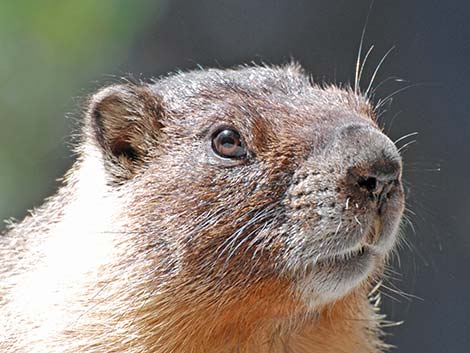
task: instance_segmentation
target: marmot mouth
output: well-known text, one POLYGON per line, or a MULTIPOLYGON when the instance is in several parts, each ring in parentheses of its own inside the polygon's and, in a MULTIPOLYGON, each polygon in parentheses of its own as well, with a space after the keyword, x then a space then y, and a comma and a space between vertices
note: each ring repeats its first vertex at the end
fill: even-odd
POLYGON ((318 259, 314 266, 314 275, 321 282, 321 286, 325 288, 327 292, 333 292, 339 295, 343 292, 346 293, 368 277, 376 268, 377 258, 379 254, 373 246, 360 243, 358 245, 348 250, 338 253, 325 256, 318 259))
POLYGON ((377 240, 382 236, 381 221, 374 221, 366 235, 361 237, 354 246, 351 244, 344 249, 338 250, 320 257, 317 261, 317 264, 322 265, 338 265, 345 266, 349 264, 366 263, 371 261, 372 257, 376 256, 380 254, 380 247, 376 244, 377 240))
POLYGON ((360 263, 365 263, 371 260, 376 252, 371 245, 370 245, 360 243, 351 249, 345 250, 340 253, 328 255, 320 258, 317 262, 318 265, 340 265, 340 266, 344 265, 360 263))
POLYGON ((320 302, 329 302, 342 297, 365 280, 376 270, 376 266, 381 252, 373 246, 359 242, 355 246, 345 250, 324 255, 310 265, 301 282, 299 287, 307 300, 313 300, 315 306, 320 302))

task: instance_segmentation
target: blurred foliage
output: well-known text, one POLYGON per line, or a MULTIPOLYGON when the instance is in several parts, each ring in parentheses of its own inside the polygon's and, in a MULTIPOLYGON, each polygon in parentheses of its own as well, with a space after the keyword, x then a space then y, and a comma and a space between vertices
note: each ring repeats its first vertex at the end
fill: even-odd
POLYGON ((107 73, 119 72, 119 65, 125 61, 131 43, 143 28, 157 18, 159 2, 154 0, 99 0, 62 1, 52 0, 0 1, 0 220, 10 216, 23 217, 26 209, 41 203, 41 199, 56 188, 56 180, 70 164, 66 143, 72 124, 65 117, 66 113, 78 109, 72 97, 85 96, 97 86, 96 81, 102 81, 107 73), (14 157, 9 151, 15 151, 14 157))

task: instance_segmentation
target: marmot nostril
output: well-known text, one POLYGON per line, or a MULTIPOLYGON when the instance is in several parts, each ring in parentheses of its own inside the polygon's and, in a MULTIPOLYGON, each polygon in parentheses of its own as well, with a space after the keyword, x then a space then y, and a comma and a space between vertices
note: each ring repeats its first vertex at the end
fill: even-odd
POLYGON ((380 187, 377 182, 377 179, 374 177, 368 177, 364 178, 359 178, 359 179, 357 183, 360 187, 365 189, 370 192, 375 192, 378 186, 379 187, 380 187))
POLYGON ((381 214, 387 202, 392 191, 399 183, 399 179, 389 180, 380 178, 372 177, 360 177, 356 184, 362 189, 367 192, 368 198, 375 202, 376 204, 377 211, 381 214))
POLYGON ((359 202, 364 208, 371 210, 377 211, 379 215, 384 212, 394 189, 400 188, 401 163, 399 160, 388 158, 378 158, 374 161, 371 157, 372 161, 364 161, 348 169, 346 180, 346 184, 349 191, 358 200, 363 200, 359 202))

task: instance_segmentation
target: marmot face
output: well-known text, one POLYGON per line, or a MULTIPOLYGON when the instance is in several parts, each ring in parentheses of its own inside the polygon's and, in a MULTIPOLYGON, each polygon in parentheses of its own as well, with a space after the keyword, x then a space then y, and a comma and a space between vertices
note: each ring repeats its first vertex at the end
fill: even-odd
POLYGON ((126 219, 119 231, 132 234, 140 255, 136 261, 155 262, 155 276, 162 273, 205 286, 205 293, 229 291, 242 288, 245 295, 262 281, 279 282, 282 288, 312 307, 338 299, 370 279, 382 266, 395 241, 404 202, 401 180, 401 159, 393 143, 382 133, 375 123, 373 110, 366 98, 340 88, 315 86, 296 65, 283 68, 244 68, 226 71, 212 70, 175 75, 147 85, 127 85, 110 87, 97 94, 92 102, 86 127, 88 143, 98 148, 105 164, 109 184, 122 198, 122 211, 126 219), (167 264, 162 268, 162 255, 167 264))

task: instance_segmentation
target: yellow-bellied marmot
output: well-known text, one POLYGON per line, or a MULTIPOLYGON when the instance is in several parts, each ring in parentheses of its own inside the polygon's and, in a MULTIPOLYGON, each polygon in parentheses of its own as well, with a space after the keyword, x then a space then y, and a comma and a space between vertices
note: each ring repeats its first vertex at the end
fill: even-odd
POLYGON ((374 119, 374 110, 367 98, 348 89, 315 86, 296 64, 283 67, 244 67, 233 70, 205 70, 176 74, 148 84, 125 84, 106 87, 90 99, 77 159, 59 192, 0 238, 0 352, 81 352, 304 353, 378 353, 386 349, 380 338, 380 316, 366 297, 381 273, 395 240, 405 202, 401 182, 401 159, 393 143, 379 129, 374 119))

